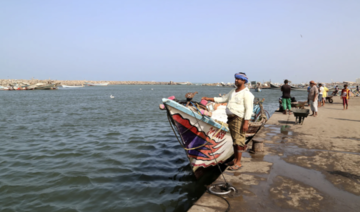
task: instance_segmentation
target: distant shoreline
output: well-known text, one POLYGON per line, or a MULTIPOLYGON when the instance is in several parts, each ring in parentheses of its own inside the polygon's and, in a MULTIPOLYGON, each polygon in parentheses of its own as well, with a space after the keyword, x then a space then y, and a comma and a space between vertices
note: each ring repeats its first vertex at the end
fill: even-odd
POLYGON ((99 81, 87 80, 53 80, 49 79, 45 80, 33 79, 0 79, 0 85, 4 85, 5 86, 9 84, 18 83, 22 82, 23 83, 30 84, 43 83, 47 83, 50 81, 56 83, 60 83, 60 85, 67 85, 71 86, 78 85, 85 85, 86 83, 97 84, 105 83, 109 83, 109 85, 176 85, 180 83, 171 81, 166 82, 162 82, 146 81, 107 81, 103 80, 99 81))

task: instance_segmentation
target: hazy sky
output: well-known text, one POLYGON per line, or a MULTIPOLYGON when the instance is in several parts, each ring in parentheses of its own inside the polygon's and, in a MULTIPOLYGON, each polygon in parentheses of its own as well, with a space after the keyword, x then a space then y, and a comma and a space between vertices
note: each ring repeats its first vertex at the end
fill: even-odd
POLYGON ((160 1, 146 0, 142 1, 132 0, 95 1, 87 0, 0 0, 0 78, 25 79, 31 78, 44 79, 73 80, 77 79, 96 80, 113 80, 126 81, 130 80, 151 81, 233 82, 235 72, 244 71, 251 80, 280 82, 287 78, 298 83, 313 80, 325 82, 334 81, 353 81, 360 76, 360 0, 286 0, 282 1, 216 0, 166 0, 160 1))

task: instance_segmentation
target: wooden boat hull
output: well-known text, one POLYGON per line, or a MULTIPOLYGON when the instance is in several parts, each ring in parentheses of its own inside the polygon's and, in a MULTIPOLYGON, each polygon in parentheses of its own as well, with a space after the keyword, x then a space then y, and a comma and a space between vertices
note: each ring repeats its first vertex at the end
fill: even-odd
POLYGON ((192 169, 196 176, 206 168, 214 166, 218 163, 223 163, 233 155, 233 142, 229 131, 227 127, 221 125, 210 118, 205 116, 201 116, 182 105, 168 99, 162 99, 168 113, 169 118, 176 128, 177 134, 179 134, 181 144, 183 147, 189 160, 192 169))

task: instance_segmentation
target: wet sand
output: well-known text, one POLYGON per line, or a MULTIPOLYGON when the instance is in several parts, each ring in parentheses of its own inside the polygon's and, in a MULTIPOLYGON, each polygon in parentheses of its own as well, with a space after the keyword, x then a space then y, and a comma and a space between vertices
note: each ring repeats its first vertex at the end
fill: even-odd
MULTIPOLYGON (((253 154, 243 153, 243 167, 237 171, 226 170, 224 174, 228 182, 236 188, 238 192, 224 196, 230 203, 231 207, 230 211, 359 211, 360 205, 360 97, 355 97, 349 100, 349 109, 344 111, 340 98, 336 97, 333 104, 326 103, 325 107, 320 107, 318 117, 307 117, 302 125, 295 124, 295 115, 285 115, 276 112, 254 138, 264 140, 264 152, 253 154)), ((226 211, 227 204, 223 199, 205 192, 202 197, 190 208, 189 212, 212 211, 226 211)), ((220 176, 214 183, 224 182, 220 176)), ((248 145, 251 149, 251 141, 248 145)))

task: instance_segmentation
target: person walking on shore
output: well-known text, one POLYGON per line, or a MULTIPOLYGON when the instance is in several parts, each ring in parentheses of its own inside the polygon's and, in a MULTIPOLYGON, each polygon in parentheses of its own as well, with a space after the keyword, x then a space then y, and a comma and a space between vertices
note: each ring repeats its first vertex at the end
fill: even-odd
POLYGON ((329 90, 324 83, 323 88, 324 88, 322 98, 323 98, 322 102, 322 106, 325 106, 326 99, 327 95, 327 93, 329 90))
POLYGON ((282 106, 284 110, 283 114, 284 113, 286 116, 287 112, 287 108, 289 111, 289 115, 291 115, 291 97, 290 93, 291 91, 291 87, 292 86, 288 85, 288 80, 285 80, 284 83, 285 83, 282 87, 281 85, 281 90, 283 94, 282 97, 282 106))
POLYGON ((347 85, 344 85, 344 89, 342 89, 341 93, 341 97, 340 97, 343 101, 343 110, 348 109, 348 101, 350 98, 350 91, 347 87, 347 85))
POLYGON ((336 85, 332 94, 334 96, 336 96, 339 90, 338 85, 336 85))
POLYGON ((317 99, 318 101, 318 88, 316 87, 316 83, 314 81, 310 81, 310 84, 311 88, 308 95, 308 102, 312 111, 312 115, 310 116, 316 117, 317 115, 318 109, 317 105, 318 107, 317 99))
POLYGON ((250 91, 245 85, 248 81, 246 74, 241 72, 235 74, 235 82, 236 88, 231 90, 229 93, 220 97, 208 98, 210 97, 202 97, 202 99, 209 101, 213 101, 217 103, 228 103, 226 108, 226 112, 228 117, 228 124, 231 136, 233 140, 234 150, 234 160, 226 165, 231 165, 230 170, 236 170, 241 168, 241 160, 242 154, 246 149, 247 147, 245 143, 245 134, 248 129, 250 120, 253 112, 253 106, 254 96, 250 91))
POLYGON ((323 93, 324 89, 321 83, 319 83, 319 87, 318 102, 318 107, 321 107, 321 105, 323 98, 323 93))

